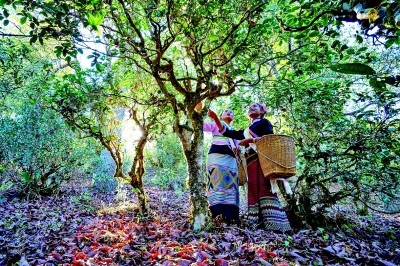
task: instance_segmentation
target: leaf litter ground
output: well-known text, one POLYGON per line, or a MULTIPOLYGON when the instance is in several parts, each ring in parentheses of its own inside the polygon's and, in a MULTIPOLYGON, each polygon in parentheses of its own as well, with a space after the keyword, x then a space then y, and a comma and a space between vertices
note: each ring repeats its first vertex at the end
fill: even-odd
POLYGON ((389 265, 400 265, 400 217, 379 215, 357 216, 349 212, 343 213, 352 222, 335 225, 330 229, 321 228, 296 231, 292 235, 277 234, 261 230, 251 230, 245 226, 229 226, 218 221, 206 232, 196 233, 191 230, 188 223, 188 194, 171 191, 164 191, 150 187, 146 188, 150 213, 147 217, 142 216, 138 211, 134 194, 129 192, 129 188, 121 189, 118 194, 93 192, 83 186, 66 188, 63 192, 55 196, 25 200, 6 195, 0 199, 0 265, 187 265, 389 265))

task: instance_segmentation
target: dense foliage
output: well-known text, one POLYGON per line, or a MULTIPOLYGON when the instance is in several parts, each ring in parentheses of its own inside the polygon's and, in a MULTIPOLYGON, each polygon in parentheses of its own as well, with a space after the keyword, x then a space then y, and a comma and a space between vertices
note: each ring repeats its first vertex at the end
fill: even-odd
POLYGON ((39 52, 31 49, 22 42, 1 41, 1 54, 3 58, 1 70, 2 77, 0 105, 0 165, 4 178, 0 179, 2 188, 10 188, 14 186, 21 193, 25 195, 36 194, 50 194, 56 192, 62 183, 68 180, 74 175, 83 175, 85 171, 89 167, 96 156, 92 142, 81 139, 79 134, 76 134, 68 128, 57 112, 49 108, 47 100, 48 87, 53 83, 49 79, 49 73, 57 71, 52 68, 51 61, 41 56, 39 52))

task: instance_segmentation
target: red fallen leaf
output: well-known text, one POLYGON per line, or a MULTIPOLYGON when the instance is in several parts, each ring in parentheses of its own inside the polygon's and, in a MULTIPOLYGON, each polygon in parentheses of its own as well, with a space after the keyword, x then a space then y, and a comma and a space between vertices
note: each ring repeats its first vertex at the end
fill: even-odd
POLYGON ((108 246, 102 246, 102 248, 101 246, 99 250, 105 252, 110 252, 108 251, 112 250, 112 248, 108 246))
POLYGON ((153 259, 157 258, 159 254, 158 253, 157 251, 151 255, 150 258, 153 259))
POLYGON ((155 232, 151 231, 148 231, 148 235, 150 236, 155 235, 155 232))
POLYGON ((201 260, 202 263, 204 263, 208 261, 208 258, 206 257, 202 257, 201 260))
POLYGON ((226 260, 222 259, 217 259, 214 264, 216 266, 229 266, 228 262, 226 260))
POLYGON ((62 260, 62 256, 59 254, 55 252, 52 252, 53 259, 54 258, 58 260, 62 260))
POLYGON ((100 244, 97 242, 91 242, 92 247, 98 247, 100 244))
POLYGON ((93 233, 87 233, 83 235, 83 237, 88 238, 93 238, 94 237, 93 233))
POLYGON ((107 263, 111 263, 112 261, 112 259, 110 258, 107 258, 103 259, 103 262, 107 263))
POLYGON ((180 257, 183 259, 190 260, 193 258, 191 256, 184 254, 180 257))
POLYGON ((84 266, 84 264, 82 262, 78 261, 73 261, 72 266, 84 266))
POLYGON ((189 246, 184 246, 183 249, 183 251, 188 253, 193 251, 193 248, 189 246))
POLYGON ((81 259, 86 260, 87 258, 86 254, 82 252, 78 252, 75 256, 75 260, 80 260, 81 259))
POLYGON ((268 255, 272 258, 277 256, 275 253, 271 252, 267 252, 268 255))
POLYGON ((260 248, 257 250, 257 254, 262 258, 266 260, 270 259, 271 258, 276 257, 276 254, 272 252, 268 252, 262 248, 260 248))
POLYGON ((167 247, 172 247, 181 246, 177 243, 170 243, 165 246, 167 247))
POLYGON ((203 248, 216 252, 218 252, 218 249, 206 243, 202 242, 200 242, 200 244, 203 248))
POLYGON ((112 249, 113 247, 114 249, 123 247, 127 244, 122 243, 119 243, 112 245, 112 249))
POLYGON ((125 241, 129 241, 133 239, 133 235, 131 234, 129 234, 125 239, 125 241))

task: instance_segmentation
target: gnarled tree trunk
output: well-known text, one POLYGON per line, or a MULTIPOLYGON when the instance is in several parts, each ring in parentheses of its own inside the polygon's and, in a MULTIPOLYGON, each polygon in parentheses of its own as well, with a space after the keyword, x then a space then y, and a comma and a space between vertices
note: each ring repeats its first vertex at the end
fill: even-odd
POLYGON ((135 155, 131 169, 129 172, 129 175, 131 179, 130 183, 134 190, 137 195, 139 208, 139 211, 143 214, 147 213, 146 196, 145 189, 144 191, 142 178, 145 172, 144 167, 144 158, 143 154, 144 152, 144 148, 147 142, 148 134, 147 132, 144 132, 137 145, 135 149, 135 155))
POLYGON ((203 121, 201 116, 197 113, 193 113, 190 120, 193 132, 187 127, 178 124, 178 120, 175 121, 174 130, 179 136, 186 159, 188 172, 187 183, 189 187, 190 195, 190 221, 195 231, 201 231, 207 226, 210 221, 210 219, 207 199, 205 193, 205 169, 202 162, 203 151, 204 147, 203 142, 203 131, 202 127, 203 121))

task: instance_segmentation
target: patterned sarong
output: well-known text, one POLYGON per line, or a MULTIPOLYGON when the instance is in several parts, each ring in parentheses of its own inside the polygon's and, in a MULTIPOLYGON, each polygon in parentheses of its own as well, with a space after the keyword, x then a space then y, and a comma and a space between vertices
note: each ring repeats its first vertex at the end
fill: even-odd
POLYGON ((285 212, 282 208, 280 202, 276 193, 272 194, 270 181, 263 176, 262 170, 257 157, 257 154, 253 153, 247 161, 248 165, 248 202, 249 220, 252 225, 260 225, 266 229, 272 231, 286 232, 292 230, 288 220, 285 212))
POLYGON ((226 217, 230 217, 236 219, 238 215, 239 199, 239 187, 237 173, 237 163, 234 157, 227 155, 215 153, 208 154, 207 165, 208 176, 207 187, 207 195, 210 208, 214 216, 221 214, 226 217), (213 213, 216 211, 220 213, 213 213))

